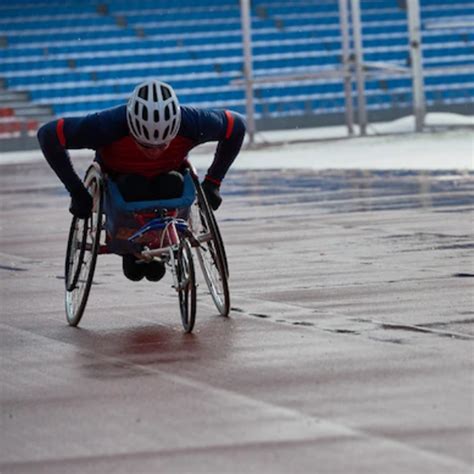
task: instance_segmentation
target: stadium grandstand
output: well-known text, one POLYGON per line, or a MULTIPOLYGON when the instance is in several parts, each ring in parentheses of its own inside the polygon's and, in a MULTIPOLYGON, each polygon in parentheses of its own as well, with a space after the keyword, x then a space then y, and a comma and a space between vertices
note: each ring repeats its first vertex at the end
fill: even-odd
MULTIPOLYGON (((33 145, 35 131, 41 123, 53 117, 84 114, 124 103, 135 85, 146 77, 155 76, 174 85, 182 104, 230 108, 245 114, 245 91, 241 81, 243 74, 243 56, 240 6, 238 0, 178 0, 172 3, 161 0, 67 0, 57 1, 7 0, 0 5, 0 151, 33 145)), ((341 66, 341 33, 338 0, 253 0, 251 4, 252 60, 254 77, 275 77, 331 70, 341 66)), ((420 0, 424 88, 427 110, 472 113, 474 90, 474 4, 469 0, 420 0)), ((340 77, 302 79, 290 79, 254 84, 255 115, 258 129, 344 123, 344 84, 340 77)), ((410 61, 406 5, 403 0, 361 0, 361 11, 364 61, 368 63, 386 62, 406 68, 410 61)), ((371 121, 398 117, 411 113, 412 89, 410 74, 401 73, 367 75, 365 83, 367 108, 371 121)))

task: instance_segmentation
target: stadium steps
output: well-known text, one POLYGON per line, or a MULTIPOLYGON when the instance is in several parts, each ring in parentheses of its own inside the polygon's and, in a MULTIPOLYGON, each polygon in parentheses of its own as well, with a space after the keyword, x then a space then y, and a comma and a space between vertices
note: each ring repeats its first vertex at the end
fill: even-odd
POLYGON ((31 100, 28 92, 20 91, 10 91, 0 87, 0 152, 4 152, 21 149, 28 149, 37 148, 36 132, 41 124, 55 118, 51 106, 34 104, 31 100))
POLYGON ((45 117, 52 117, 52 112, 50 107, 46 105, 40 105, 33 103, 30 99, 30 95, 28 92, 20 91, 13 91, 2 89, 0 89, 0 108, 4 109, 7 108, 14 110, 16 117, 23 118, 37 118, 41 119, 45 117))

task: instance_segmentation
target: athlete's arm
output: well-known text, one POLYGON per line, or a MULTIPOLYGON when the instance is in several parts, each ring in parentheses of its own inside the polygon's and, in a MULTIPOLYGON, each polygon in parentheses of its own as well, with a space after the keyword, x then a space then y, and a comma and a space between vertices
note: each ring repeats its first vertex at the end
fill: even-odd
POLYGON ((81 180, 75 171, 70 160, 68 149, 90 149, 94 150, 111 142, 128 133, 126 126, 125 106, 123 106, 78 118, 63 118, 49 122, 40 128, 37 135, 43 153, 47 161, 71 195, 73 201, 71 212, 75 213, 73 206, 85 208, 83 213, 80 208, 76 214, 84 214, 89 202, 88 194, 81 180))
POLYGON ((220 186, 223 179, 241 149, 246 129, 244 119, 238 114, 229 110, 199 109, 188 107, 182 107, 182 121, 179 133, 192 139, 199 143, 214 141, 218 142, 213 161, 202 184, 203 189, 210 205, 215 210, 219 207, 222 201, 220 193, 220 186))
POLYGON ((208 109, 198 109, 190 107, 182 107, 182 127, 179 133, 183 135, 188 136, 199 143, 214 141, 218 142, 214 158, 212 163, 208 170, 206 178, 218 184, 220 184, 239 152, 245 135, 246 128, 244 119, 238 113, 226 110, 208 109))

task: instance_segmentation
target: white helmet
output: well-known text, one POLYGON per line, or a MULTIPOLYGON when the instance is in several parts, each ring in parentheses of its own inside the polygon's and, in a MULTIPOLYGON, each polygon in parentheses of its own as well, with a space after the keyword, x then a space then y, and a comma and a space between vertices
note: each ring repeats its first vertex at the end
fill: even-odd
POLYGON ((130 132, 137 142, 146 146, 151 147, 169 143, 177 134, 180 126, 181 118, 181 113, 179 103, 176 95, 171 86, 158 80, 150 79, 138 85, 134 90, 128 101, 127 108, 127 120, 130 132))

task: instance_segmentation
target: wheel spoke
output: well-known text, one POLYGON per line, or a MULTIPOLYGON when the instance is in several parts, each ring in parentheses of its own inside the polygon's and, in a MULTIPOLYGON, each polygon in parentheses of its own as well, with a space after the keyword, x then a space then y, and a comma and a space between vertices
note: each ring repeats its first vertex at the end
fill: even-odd
POLYGON ((93 215, 88 219, 81 219, 73 218, 71 226, 66 257, 66 266, 65 270, 66 278, 66 313, 69 324, 78 325, 86 305, 93 278, 98 251, 102 220, 103 199, 102 190, 102 176, 95 166, 91 166, 86 174, 85 184, 93 198, 93 215))
POLYGON ((227 263, 223 243, 218 228, 217 224, 211 210, 206 202, 199 184, 195 182, 198 196, 197 202, 193 206, 190 219, 193 232, 197 239, 200 245, 195 248, 205 280, 212 298, 216 307, 221 315, 227 316, 230 309, 230 299, 227 278, 227 263))

